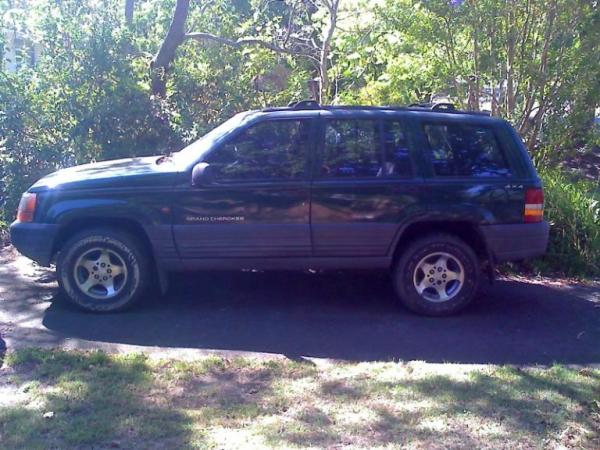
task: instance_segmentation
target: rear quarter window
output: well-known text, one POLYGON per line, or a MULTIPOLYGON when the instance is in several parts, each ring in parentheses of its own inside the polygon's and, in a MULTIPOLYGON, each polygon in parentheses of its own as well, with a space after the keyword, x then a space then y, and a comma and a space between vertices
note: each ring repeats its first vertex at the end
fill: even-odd
POLYGON ((492 127, 474 124, 440 123, 424 123, 423 129, 429 149, 428 151, 435 176, 442 177, 508 177, 513 175, 510 166, 502 148, 492 127))

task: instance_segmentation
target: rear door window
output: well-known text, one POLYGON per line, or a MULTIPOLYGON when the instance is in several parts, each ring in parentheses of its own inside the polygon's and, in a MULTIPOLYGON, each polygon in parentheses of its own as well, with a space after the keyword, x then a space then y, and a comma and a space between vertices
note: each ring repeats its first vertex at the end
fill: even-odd
POLYGON ((409 176, 412 172, 408 145, 405 133, 399 121, 389 120, 382 121, 371 119, 328 119, 325 123, 325 137, 323 157, 320 172, 321 178, 372 178, 402 176, 409 176))
POLYGON ((407 136, 405 131, 402 126, 401 122, 394 120, 385 120, 382 127, 383 133, 384 163, 385 175, 390 176, 409 177, 412 173, 412 167, 407 136))
POLYGON ((344 119, 342 120, 327 120, 325 130, 324 156, 321 167, 321 176, 327 178, 368 177, 377 177, 382 165, 382 157, 380 148, 379 122, 375 120, 364 120, 344 119))
POLYGON ((440 123, 424 124, 424 131, 429 147, 431 160, 435 176, 446 177, 507 177, 512 175, 508 162, 492 128, 480 125, 440 123))

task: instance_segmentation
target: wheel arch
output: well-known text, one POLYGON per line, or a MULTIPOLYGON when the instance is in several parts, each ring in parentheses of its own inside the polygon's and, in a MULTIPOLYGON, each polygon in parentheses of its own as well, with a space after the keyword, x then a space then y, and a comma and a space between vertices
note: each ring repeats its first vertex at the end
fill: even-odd
POLYGON ((479 259, 481 263, 487 262, 491 263, 491 256, 483 235, 477 224, 469 221, 424 220, 411 223, 404 227, 400 232, 393 249, 392 260, 397 261, 403 250, 409 243, 415 239, 432 234, 439 233, 443 233, 455 236, 462 240, 471 247, 479 259))
POLYGON ((142 244, 145 250, 152 259, 151 261, 155 266, 155 257, 152 244, 144 227, 138 222, 133 219, 125 218, 115 218, 87 216, 86 217, 74 218, 61 226, 53 246, 52 257, 55 258, 57 254, 74 234, 91 228, 106 227, 128 232, 142 244))

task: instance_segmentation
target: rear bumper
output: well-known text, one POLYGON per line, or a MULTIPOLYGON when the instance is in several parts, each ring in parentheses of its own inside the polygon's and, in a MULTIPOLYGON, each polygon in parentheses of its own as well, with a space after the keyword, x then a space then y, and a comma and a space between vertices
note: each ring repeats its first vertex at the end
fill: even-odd
POLYGON ((480 226, 488 248, 491 252, 497 262, 526 259, 542 255, 546 252, 549 234, 549 224, 545 221, 537 223, 494 225, 480 226))
POLYGON ((10 227, 11 242, 15 248, 22 254, 44 266, 48 266, 50 263, 55 240, 58 232, 58 225, 51 224, 14 222, 10 227))

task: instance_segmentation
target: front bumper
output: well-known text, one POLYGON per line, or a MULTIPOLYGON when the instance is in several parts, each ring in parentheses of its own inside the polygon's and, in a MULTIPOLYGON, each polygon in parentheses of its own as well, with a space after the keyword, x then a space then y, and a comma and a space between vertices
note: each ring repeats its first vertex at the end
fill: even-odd
POLYGON ((52 253, 59 226, 54 224, 32 223, 24 223, 15 221, 11 224, 10 229, 11 241, 14 247, 22 254, 44 266, 49 266, 53 255, 52 253))
POLYGON ((488 248, 494 256, 496 262, 521 260, 543 255, 546 251, 549 235, 549 224, 545 221, 536 223, 492 225, 480 226, 488 248))

